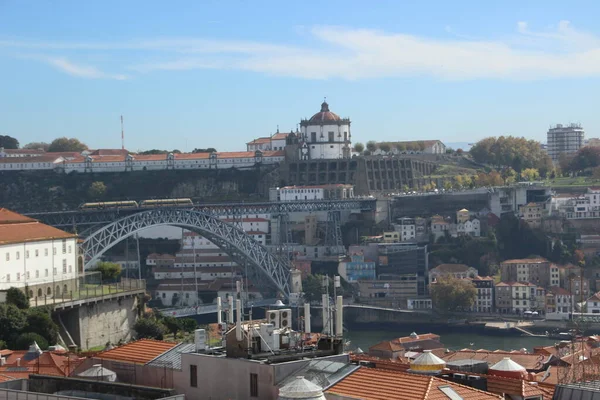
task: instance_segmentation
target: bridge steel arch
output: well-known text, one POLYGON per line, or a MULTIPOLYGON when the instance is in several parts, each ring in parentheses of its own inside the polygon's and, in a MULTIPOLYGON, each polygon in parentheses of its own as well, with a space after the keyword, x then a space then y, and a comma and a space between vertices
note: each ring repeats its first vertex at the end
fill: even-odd
POLYGON ((289 279, 290 264, 288 260, 283 259, 275 255, 253 239, 242 230, 215 217, 202 212, 189 209, 158 208, 126 216, 100 228, 85 239, 83 246, 85 265, 86 269, 94 264, 102 254, 122 240, 146 228, 164 225, 181 227, 198 233, 210 240, 221 248, 225 249, 229 248, 233 249, 231 256, 237 263, 247 262, 249 266, 265 278, 287 298, 290 294, 289 279))

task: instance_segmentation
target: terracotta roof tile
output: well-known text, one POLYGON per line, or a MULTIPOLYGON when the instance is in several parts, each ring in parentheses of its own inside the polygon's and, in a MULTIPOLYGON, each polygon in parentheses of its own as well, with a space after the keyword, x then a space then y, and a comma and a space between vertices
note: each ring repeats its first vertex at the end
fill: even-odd
POLYGON ((2 208, 0 211, 0 244, 18 243, 48 240, 74 238, 78 236, 63 231, 48 225, 43 224, 37 221, 6 209, 2 208))
POLYGON ((178 343, 146 339, 142 339, 100 353, 96 355, 97 358, 114 360, 122 362, 126 362, 140 364, 145 364, 176 346, 178 343))
POLYGON ((471 388, 438 378, 430 376, 418 375, 401 372, 362 367, 338 382, 325 392, 354 399, 379 400, 399 399, 406 400, 448 400, 448 396, 441 389, 448 388, 455 392, 464 400, 476 400, 499 399, 499 396, 471 388))
POLYGON ((542 354, 522 353, 518 351, 512 352, 503 351, 471 350, 464 349, 462 350, 440 356, 447 362, 468 359, 478 360, 487 362, 490 366, 500 361, 505 357, 510 356, 511 360, 522 366, 529 371, 538 371, 544 369, 549 357, 542 354))

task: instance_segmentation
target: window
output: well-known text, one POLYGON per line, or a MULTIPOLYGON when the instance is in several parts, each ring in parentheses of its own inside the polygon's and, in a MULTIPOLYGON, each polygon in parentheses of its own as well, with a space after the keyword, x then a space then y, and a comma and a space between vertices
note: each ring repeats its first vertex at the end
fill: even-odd
POLYGON ((6 258, 6 261, 10 261, 10 253, 6 253, 6 257, 5 255, 6 258))
POLYGON ((53 275, 57 275, 57 268, 53 268, 53 275))
POLYGON ((63 259, 62 268, 63 266, 63 273, 66 273, 67 271, 67 260, 65 259, 63 259))
POLYGON ((328 140, 330 143, 334 142, 334 132, 330 131, 329 133, 328 131, 328 140))
POLYGON ((57 254, 57 250, 54 246, 53 248, 53 255, 56 255, 57 254))
POLYGON ((63 239, 62 242, 62 253, 66 255, 67 249, 66 239, 63 239))
POLYGON ((250 373, 250 396, 253 397, 258 397, 258 375, 253 373, 250 373))
POLYGON ((39 251, 37 248, 35 251, 35 257, 39 257, 39 251))
POLYGON ((48 248, 45 248, 44 251, 44 256, 46 256, 47 258, 49 251, 48 253, 48 248))
POLYGON ((190 386, 193 387, 197 387, 197 366, 195 365, 190 365, 190 386))
POLYGON ((7 282, 10 282, 10 274, 7 274, 6 277, 7 282))
POLYGON ((72 252, 72 246, 68 246, 68 253, 71 254, 72 252))
POLYGON ((20 258, 20 252, 17 251, 16 254, 16 260, 19 260, 20 258))
POLYGON ((20 281, 21 275, 22 274, 18 273, 16 275, 17 281, 20 281))
POLYGON ((28 249, 25 253, 25 258, 28 259, 29 257, 29 251, 28 249))
POLYGON ((30 273, 28 270, 26 273, 26 279, 29 280, 30 278, 30 273))

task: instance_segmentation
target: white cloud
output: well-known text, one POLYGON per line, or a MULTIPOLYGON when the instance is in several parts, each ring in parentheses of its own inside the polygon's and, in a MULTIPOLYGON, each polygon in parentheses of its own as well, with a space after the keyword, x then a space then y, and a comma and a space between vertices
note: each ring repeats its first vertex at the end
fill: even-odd
POLYGON ((60 71, 73 76, 92 79, 103 79, 124 80, 128 79, 126 75, 118 74, 108 74, 101 71, 94 67, 74 64, 65 58, 57 58, 49 57, 47 58, 42 58, 42 60, 60 71))
MULTIPOLYGON (((600 77, 600 36, 577 30, 567 21, 561 21, 555 26, 542 31, 533 31, 525 21, 516 23, 515 34, 502 38, 478 38, 456 34, 446 26, 447 38, 435 38, 399 33, 392 33, 373 30, 326 26, 300 29, 299 36, 308 36, 311 46, 289 46, 285 44, 199 38, 162 38, 114 43, 31 42, 15 40, 0 41, 0 48, 36 49, 54 53, 101 52, 107 53, 113 62, 121 68, 146 73, 157 70, 172 71, 207 69, 243 70, 272 75, 311 79, 341 78, 350 80, 372 78, 426 76, 449 80, 500 79, 523 80, 561 78, 600 77), (133 50, 139 59, 152 60, 132 65, 128 58, 133 50)), ((51 65, 73 75, 91 78, 125 79, 125 75, 108 75, 93 67, 73 65, 62 54, 47 59, 51 65)))

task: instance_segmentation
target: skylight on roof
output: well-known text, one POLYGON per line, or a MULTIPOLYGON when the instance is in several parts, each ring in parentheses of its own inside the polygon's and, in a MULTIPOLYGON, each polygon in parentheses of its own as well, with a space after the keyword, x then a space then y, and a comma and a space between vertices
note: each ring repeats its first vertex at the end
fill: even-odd
POLYGON ((449 386, 447 385, 443 385, 445 386, 439 386, 438 389, 444 393, 449 399, 454 400, 463 400, 463 397, 461 396, 449 386))

